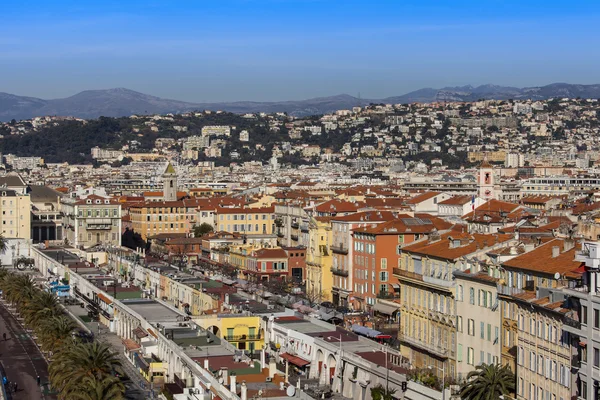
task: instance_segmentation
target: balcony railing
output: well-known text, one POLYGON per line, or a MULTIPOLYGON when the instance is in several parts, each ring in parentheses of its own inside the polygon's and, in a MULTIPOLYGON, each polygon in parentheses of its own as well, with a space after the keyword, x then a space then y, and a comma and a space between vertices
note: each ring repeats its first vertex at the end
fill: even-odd
POLYGON ((350 271, 337 268, 333 268, 332 266, 331 271, 334 275, 345 277, 347 277, 349 276, 349 272, 350 271))
POLYGON ((579 355, 578 354, 574 354, 572 357, 572 361, 571 366, 574 368, 579 369, 581 366, 581 360, 579 355))
POLYGON ((332 252, 338 254, 342 254, 347 255, 348 253, 348 248, 340 244, 341 245, 332 245, 331 248, 332 252))
POLYGON ((290 235, 291 240, 298 241, 298 235, 292 235, 294 234, 290 235))
POLYGON ((420 274, 403 270, 399 268, 393 268, 393 274, 398 277, 401 278, 406 278, 414 280, 423 281, 423 276, 420 274))
POLYGON ((291 228, 293 229, 297 229, 299 228, 299 224, 297 223, 291 223, 291 228))
POLYGON ((226 335, 225 334, 224 339, 228 341, 248 341, 261 340, 261 336, 260 334, 256 334, 254 335, 226 335))
POLYGON ((399 299, 400 297, 399 293, 391 292, 381 292, 377 294, 377 298, 382 299, 399 299))
POLYGON ((439 346, 434 346, 411 337, 400 333, 399 336, 399 340, 406 343, 412 345, 410 346, 418 347, 431 353, 439 357, 443 358, 447 358, 451 355, 454 356, 454 351, 450 352, 447 350, 439 346))

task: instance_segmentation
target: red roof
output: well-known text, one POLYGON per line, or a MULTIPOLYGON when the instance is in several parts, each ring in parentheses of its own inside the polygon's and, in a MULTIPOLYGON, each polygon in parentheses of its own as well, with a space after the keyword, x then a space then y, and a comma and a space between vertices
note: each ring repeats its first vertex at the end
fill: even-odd
POLYGON ((406 201, 407 204, 418 204, 422 202, 426 201, 436 196, 441 194, 441 192, 427 192, 420 194, 406 201))
POLYGON ((282 353, 280 357, 284 359, 297 366, 302 367, 306 366, 310 364, 310 361, 305 360, 299 357, 292 355, 288 353, 282 353))

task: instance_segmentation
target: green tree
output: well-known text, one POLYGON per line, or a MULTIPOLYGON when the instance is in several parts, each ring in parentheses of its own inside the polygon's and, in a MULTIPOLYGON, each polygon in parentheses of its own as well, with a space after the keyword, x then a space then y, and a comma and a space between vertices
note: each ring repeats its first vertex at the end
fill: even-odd
POLYGON ((195 225, 193 229, 194 231, 194 236, 196 237, 200 237, 208 233, 213 232, 214 228, 211 224, 205 222, 199 225, 195 225))
POLYGON ((498 364, 483 364, 477 366, 475 371, 468 373, 466 382, 462 385, 460 395, 462 400, 499 400, 501 396, 507 396, 515 390, 515 377, 511 370, 506 366, 501 366, 498 364))
POLYGON ((125 389, 124 385, 118 378, 110 376, 106 376, 102 377, 86 377, 82 380, 80 389, 71 394, 71 399, 78 400, 122 400, 125 389))
POLYGON ((369 390, 371 390, 371 396, 373 400, 392 400, 394 395, 396 391, 395 389, 386 389, 383 385, 379 384, 369 390))

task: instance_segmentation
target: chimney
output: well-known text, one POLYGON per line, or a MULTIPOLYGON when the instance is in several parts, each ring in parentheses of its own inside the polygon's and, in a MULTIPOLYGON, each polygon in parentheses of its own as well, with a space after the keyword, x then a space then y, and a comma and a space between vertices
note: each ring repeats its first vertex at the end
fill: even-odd
POLYGON ((208 371, 209 369, 209 362, 208 358, 204 360, 204 369, 208 371))
POLYGON ((275 375, 277 370, 276 367, 276 362, 274 357, 270 357, 272 358, 269 358, 269 377, 272 379, 275 375))
POLYGON ((241 400, 247 400, 247 388, 246 383, 244 380, 241 385, 241 391, 240 396, 241 400))
POLYGON ((236 376, 235 372, 232 372, 230 375, 230 391, 235 394, 237 394, 237 389, 236 376))
POLYGON ((557 258, 559 256, 560 252, 560 247, 558 246, 553 246, 552 249, 552 258, 557 258))
POLYGON ((569 251, 570 250, 575 247, 575 241, 572 239, 565 239, 563 243, 563 252, 569 251))
POLYGON ((226 367, 221 367, 221 377, 223 378, 223 382, 225 386, 226 385, 229 379, 228 378, 228 368, 226 367))

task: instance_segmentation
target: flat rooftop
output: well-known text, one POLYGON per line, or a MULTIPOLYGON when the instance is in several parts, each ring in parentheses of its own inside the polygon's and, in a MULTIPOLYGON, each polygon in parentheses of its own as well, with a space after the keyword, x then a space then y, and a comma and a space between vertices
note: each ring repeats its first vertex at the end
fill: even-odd
POLYGON ((145 319, 150 322, 163 322, 176 321, 182 315, 174 311, 160 303, 150 299, 126 299, 121 302, 139 314, 145 319))

